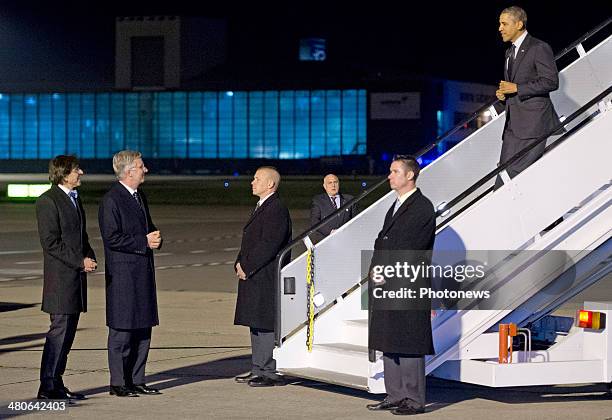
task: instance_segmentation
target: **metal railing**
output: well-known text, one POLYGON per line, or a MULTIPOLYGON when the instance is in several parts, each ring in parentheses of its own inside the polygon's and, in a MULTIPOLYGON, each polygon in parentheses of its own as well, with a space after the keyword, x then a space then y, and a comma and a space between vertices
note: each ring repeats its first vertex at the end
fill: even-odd
MULTIPOLYGON (((290 251, 301 244, 306 237, 335 220, 340 213, 349 211, 352 206, 362 201, 388 182, 387 176, 380 180, 318 223, 310 227, 299 235, 278 254, 276 260, 276 282, 277 288, 276 293, 277 297, 276 310, 276 344, 279 345, 281 340, 280 334, 281 328, 281 308, 280 301, 282 281, 282 266, 281 262, 290 251)), ((498 167, 449 202, 444 208, 437 211, 438 216, 447 211, 475 191, 487 181, 501 172, 542 141, 546 141, 551 134, 560 130, 566 125, 577 118, 587 109, 603 99, 610 91, 610 87, 571 115, 549 133, 527 148, 522 150, 514 156, 505 164, 498 167)), ((479 108, 450 130, 437 137, 435 141, 419 150, 414 156, 418 159, 436 147, 443 141, 480 116, 483 112, 501 102, 495 98, 479 108)), ((555 56, 555 60, 558 60, 612 23, 612 17, 607 19, 595 28, 583 35, 555 56)), ((491 190, 489 189, 467 204, 463 209, 442 222, 438 227, 442 227, 464 210, 485 196, 491 190)), ((570 133, 557 140, 563 140, 568 137, 570 133)))

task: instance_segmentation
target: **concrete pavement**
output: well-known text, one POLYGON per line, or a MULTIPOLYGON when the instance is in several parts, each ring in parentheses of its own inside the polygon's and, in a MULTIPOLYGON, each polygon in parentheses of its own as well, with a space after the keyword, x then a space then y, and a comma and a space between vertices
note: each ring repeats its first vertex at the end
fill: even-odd
MULTIPOLYGON (((163 395, 134 398, 119 398, 108 395, 109 376, 105 349, 107 334, 104 317, 104 284, 102 275, 90 276, 89 311, 82 316, 64 380, 71 389, 89 394, 88 400, 69 407, 65 412, 25 412, 6 409, 10 401, 32 401, 37 391, 41 352, 49 317, 40 311, 41 293, 41 256, 31 204, 0 204, 0 279, 0 335, 0 418, 12 416, 53 416, 57 418, 134 419, 150 418, 321 419, 341 418, 362 419, 392 418, 391 413, 369 413, 364 406, 380 397, 363 392, 309 381, 296 381, 285 387, 257 389, 233 382, 233 376, 248 370, 250 350, 247 328, 232 325, 236 282, 229 261, 233 261, 239 243, 242 224, 248 215, 250 208, 215 208, 160 206, 152 208, 153 217, 167 239, 161 255, 156 256, 160 326, 154 328, 151 353, 147 367, 148 384, 161 388, 163 395)), ((428 378, 428 411, 418 418, 447 419, 467 419, 500 417, 550 419, 612 419, 612 400, 602 384, 494 389, 428 378)), ((610 279, 579 296, 563 308, 569 314, 583 299, 612 298, 610 279)), ((102 256, 94 208, 86 205, 92 242, 100 261, 102 256)), ((307 211, 292 212, 297 233, 307 224, 307 211)))

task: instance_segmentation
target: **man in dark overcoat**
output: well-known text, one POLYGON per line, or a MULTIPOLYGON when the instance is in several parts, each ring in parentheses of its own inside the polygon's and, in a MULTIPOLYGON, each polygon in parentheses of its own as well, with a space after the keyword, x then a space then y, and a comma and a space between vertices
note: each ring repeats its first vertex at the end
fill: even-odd
MULTIPOLYGON (((236 377, 236 381, 258 387, 280 385, 283 381, 276 372, 276 363, 273 358, 276 306, 276 256, 291 241, 292 227, 289 212, 278 196, 277 190, 280 182, 280 175, 276 169, 271 167, 262 167, 257 170, 251 183, 253 195, 258 196, 259 200, 254 211, 244 227, 241 247, 235 263, 236 274, 239 280, 234 324, 248 326, 250 331, 252 350, 252 368, 248 374, 236 377)), ((283 263, 288 262, 290 256, 288 255, 283 263)))
POLYGON ((106 319, 109 330, 108 343, 108 353, 110 376, 110 394, 121 397, 159 394, 159 391, 145 385, 145 368, 150 345, 152 327, 159 324, 158 317, 153 250, 160 248, 162 239, 159 231, 152 221, 145 195, 138 187, 144 182, 145 175, 148 171, 139 152, 125 150, 113 155, 113 168, 118 180, 104 196, 99 209, 99 224, 104 245, 105 257, 106 301, 106 319))
MULTIPOLYGON (((370 296, 369 349, 383 352, 384 380, 387 396, 381 403, 367 405, 370 410, 391 410, 395 414, 410 415, 424 412, 425 400, 425 367, 424 356, 434 353, 431 325, 431 302, 427 297, 419 298, 419 289, 428 287, 430 283, 424 275, 415 278, 397 277, 380 282, 373 278, 369 284, 370 296), (405 289, 413 290, 416 294, 412 297, 396 298, 386 297, 377 288, 386 291, 400 292, 405 289)), ((383 226, 375 242, 373 264, 381 263, 393 266, 400 262, 416 267, 430 265, 435 236, 436 219, 434 207, 415 185, 421 168, 415 158, 405 155, 395 156, 390 168, 389 181, 397 196, 393 205, 386 214, 383 226)))
POLYGON ((67 358, 76 334, 80 313, 87 310, 86 273, 94 271, 97 267, 94 253, 88 241, 85 213, 76 188, 81 185, 81 177, 83 173, 75 156, 59 155, 49 162, 49 178, 52 184, 51 188, 41 195, 36 202, 36 211, 39 235, 44 257, 44 271, 42 310, 50 315, 51 324, 47 334, 41 360, 39 399, 86 399, 83 394, 72 392, 65 386, 62 377, 66 367, 67 358))
MULTIPOLYGON (((314 196, 311 203, 310 220, 311 227, 315 225, 333 213, 338 209, 349 201, 353 199, 353 195, 343 194, 340 191, 340 183, 338 177, 334 174, 329 174, 324 177, 323 182, 324 193, 314 196)), ((336 216, 335 220, 320 228, 311 235, 311 239, 315 242, 320 241, 328 236, 347 222, 357 214, 357 206, 353 205, 348 210, 341 213, 336 216)))

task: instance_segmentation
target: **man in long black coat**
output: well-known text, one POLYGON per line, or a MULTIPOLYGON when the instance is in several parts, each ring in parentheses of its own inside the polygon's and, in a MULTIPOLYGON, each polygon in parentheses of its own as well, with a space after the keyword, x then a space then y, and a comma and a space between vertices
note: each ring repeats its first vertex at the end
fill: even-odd
MULTIPOLYGON (((424 412, 425 400, 425 370, 424 355, 434 354, 431 325, 431 303, 427 297, 420 299, 417 293, 414 298, 383 298, 377 288, 389 291, 400 291, 403 287, 418 292, 421 287, 428 287, 430 281, 423 277, 412 279, 394 277, 385 282, 370 281, 370 302, 369 349, 383 351, 384 377, 387 396, 381 403, 368 405, 369 410, 392 410, 394 414, 415 414, 424 412)), ((396 156, 391 165, 389 178, 390 186, 397 194, 397 199, 386 215, 383 226, 375 242, 373 264, 383 264, 395 266, 399 260, 398 250, 402 253, 403 262, 416 267, 430 264, 435 235, 435 211, 433 205, 415 185, 420 169, 418 162, 412 156, 396 156)))
MULTIPOLYGON (((344 194, 340 193, 340 183, 338 177, 334 174, 329 174, 324 177, 323 183, 324 193, 314 196, 311 203, 310 220, 311 227, 315 225, 333 213, 338 209, 349 201, 353 199, 353 195, 344 194)), ((316 242, 320 241, 347 222, 357 214, 357 207, 354 205, 347 210, 337 215, 335 219, 319 229, 311 235, 311 239, 316 242)))
POLYGON ((75 156, 59 155, 49 162, 49 178, 53 186, 40 196, 36 203, 36 211, 39 235, 44 257, 44 277, 42 310, 50 314, 51 325, 47 334, 42 355, 38 399, 85 399, 84 395, 70 391, 64 384, 62 377, 66 367, 67 358, 75 336, 80 313, 87 310, 86 273, 96 270, 95 254, 89 243, 86 228, 85 213, 76 189, 81 183, 80 179, 83 173, 75 156))
POLYGON ((145 385, 145 367, 150 345, 152 327, 159 324, 157 306, 153 251, 161 246, 161 235, 151 218, 146 198, 139 187, 144 181, 144 176, 148 171, 144 164, 140 152, 126 151, 117 152, 113 158, 113 168, 119 181, 113 185, 103 198, 99 210, 99 224, 104 245, 105 257, 106 301, 106 321, 109 328, 108 351, 110 377, 110 394, 122 397, 143 394, 159 394, 159 391, 145 385))
MULTIPOLYGON (((280 182, 280 175, 274 167, 262 167, 257 170, 251 183, 253 195, 260 197, 256 208, 244 227, 241 247, 235 263, 235 269, 239 282, 234 324, 248 326, 250 330, 252 349, 252 371, 246 375, 235 377, 238 383, 247 383, 251 386, 272 386, 282 384, 282 380, 276 373, 276 364, 273 358, 275 318, 276 310, 275 304, 276 294, 276 256, 291 240, 292 228, 289 212, 278 196, 277 190, 280 182)), ((289 254, 284 262, 288 262, 289 254)))

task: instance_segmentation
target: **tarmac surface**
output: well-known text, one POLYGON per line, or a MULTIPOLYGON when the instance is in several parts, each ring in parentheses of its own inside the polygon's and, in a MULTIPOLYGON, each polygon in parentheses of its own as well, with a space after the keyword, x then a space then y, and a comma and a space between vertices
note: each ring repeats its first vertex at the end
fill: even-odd
MULTIPOLYGON (((33 204, 1 203, 0 209, 0 418, 20 416, 51 416, 55 418, 136 419, 146 418, 313 419, 349 418, 354 419, 390 418, 392 414, 368 412, 364 406, 382 397, 357 390, 296 379, 286 386, 260 389, 234 383, 233 376, 248 371, 250 364, 250 343, 247 329, 233 325, 236 283, 232 267, 240 242, 241 229, 251 209, 246 207, 151 206, 152 217, 165 238, 163 249, 156 253, 156 261, 160 326, 153 329, 152 348, 147 365, 147 383, 162 390, 163 395, 134 398, 119 398, 108 395, 109 376, 106 353, 106 340, 103 256, 97 223, 97 208, 86 204, 89 236, 99 262, 99 272, 89 276, 89 311, 82 315, 64 379, 70 389, 87 394, 88 400, 70 406, 64 411, 29 411, 9 409, 9 402, 35 402, 42 347, 49 320, 40 310, 42 283, 42 254, 38 240, 33 204)), ((501 418, 550 419, 612 419, 612 399, 603 384, 580 384, 568 386, 522 387, 497 389, 428 378, 427 412, 418 418, 447 419, 501 418)), ((560 313, 571 314, 585 299, 612 300, 612 279, 608 278, 575 298, 563 307, 560 313)), ((291 211, 296 235, 308 224, 308 211, 291 211)))

